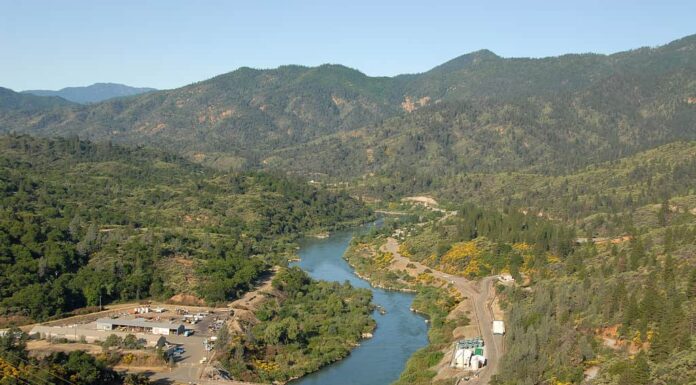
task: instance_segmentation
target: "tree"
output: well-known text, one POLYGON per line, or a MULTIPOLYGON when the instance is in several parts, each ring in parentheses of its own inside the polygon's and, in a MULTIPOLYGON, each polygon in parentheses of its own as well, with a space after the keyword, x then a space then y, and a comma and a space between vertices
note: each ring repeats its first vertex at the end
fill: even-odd
POLYGON ((145 374, 141 373, 130 373, 125 376, 123 383, 123 385, 149 385, 152 383, 149 379, 145 374))
POLYGON ((306 285, 309 284, 310 280, 306 273, 298 267, 293 267, 289 268, 286 268, 280 271, 274 279, 272 283, 274 288, 284 291, 290 295, 294 295, 298 292, 303 291, 306 285))
POLYGON ((26 361, 28 358, 28 354, 26 349, 28 336, 16 327, 12 327, 3 334, 0 334, 0 358, 15 366, 19 365, 21 361, 26 361))
POLYGON ((132 334, 129 334, 124 337, 122 344, 124 348, 129 349, 136 349, 140 348, 140 343, 136 336, 132 334))
POLYGON ((267 325, 264 331, 263 335, 263 339, 266 344, 271 345, 275 345, 279 343, 282 336, 283 336, 284 330, 283 325, 276 323, 272 323, 267 325))
POLYGON ((646 385, 650 380, 650 367, 645 352, 641 351, 636 356, 632 363, 628 367, 620 378, 619 381, 619 385, 646 385))
POLYGON ((115 334, 112 334, 107 337, 105 341, 102 342, 102 347, 106 349, 113 347, 119 347, 123 345, 123 339, 115 334))
POLYGON ((215 349, 220 352, 224 351, 230 342, 230 336, 228 328, 226 323, 223 323, 218 331, 217 335, 217 339, 215 342, 215 349))
POLYGON ((687 293, 686 291, 687 298, 692 299, 696 298, 696 268, 693 268, 691 272, 687 285, 687 293))
POLYGON ((639 267, 644 260, 646 255, 644 246, 642 241, 636 237, 631 240, 630 263, 630 269, 635 270, 639 267))

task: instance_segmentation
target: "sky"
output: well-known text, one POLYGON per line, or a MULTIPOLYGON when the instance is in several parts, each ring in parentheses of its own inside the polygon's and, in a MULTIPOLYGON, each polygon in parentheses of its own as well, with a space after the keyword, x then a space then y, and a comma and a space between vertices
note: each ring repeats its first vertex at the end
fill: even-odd
POLYGON ((392 76, 397 74, 422 72, 465 53, 485 48, 505 57, 541 57, 572 53, 611 53, 640 47, 661 45, 696 32, 696 0, 577 0, 409 1, 387 1, 369 0, 332 1, 252 0, 245 1, 117 0, 0 0, 0 86, 16 90, 37 89, 56 89, 102 82, 113 82, 164 89, 182 86, 245 66, 257 68, 272 68, 285 64, 319 65, 325 63, 343 64, 373 76, 392 76))

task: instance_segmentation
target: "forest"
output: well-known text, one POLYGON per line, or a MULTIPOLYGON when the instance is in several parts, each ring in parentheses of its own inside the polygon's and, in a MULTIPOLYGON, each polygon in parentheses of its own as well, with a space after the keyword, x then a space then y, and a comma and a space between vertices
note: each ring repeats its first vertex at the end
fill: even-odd
POLYGON ((177 156, 152 150, 117 146, 109 143, 96 144, 75 139, 41 139, 11 135, 0 138, 0 209, 0 312, 8 321, 43 320, 81 307, 148 298, 166 299, 177 293, 193 294, 212 304, 233 299, 246 291, 258 276, 272 265, 286 262, 293 249, 293 240, 303 233, 319 229, 330 230, 362 222, 370 217, 369 210, 346 195, 317 189, 300 180, 269 173, 221 173, 197 166, 177 156), (216 277, 201 281, 200 277, 216 277))
POLYGON ((472 278, 508 272, 519 279, 520 270, 532 265, 546 264, 549 259, 565 258, 572 250, 575 239, 574 230, 569 227, 511 209, 502 210, 488 209, 471 204, 456 207, 456 214, 443 221, 437 221, 425 227, 410 226, 410 236, 402 243, 399 251, 403 255, 443 271, 472 278))
MULTIPOLYGON (((518 285, 497 285, 496 290, 506 314, 506 352, 493 383, 500 385, 525 384, 579 385, 591 378, 594 384, 610 385, 649 384, 688 384, 696 377, 696 266, 694 258, 696 239, 696 191, 684 176, 693 170, 678 165, 694 162, 691 144, 677 143, 611 164, 595 166, 575 175, 566 176, 565 188, 537 189, 537 184, 518 184, 514 194, 530 197, 527 206, 504 205, 507 197, 501 194, 488 195, 487 204, 447 202, 441 214, 401 202, 388 208, 412 214, 386 220, 384 226, 355 239, 345 257, 360 275, 383 287, 415 288, 419 296, 427 291, 419 283, 428 283, 388 269, 393 256, 379 249, 387 236, 400 238, 400 254, 439 270, 475 279, 494 274, 511 273, 518 285), (599 192, 619 204, 594 206, 585 198, 599 192), (583 189, 576 204, 555 204, 576 188, 583 189), (545 215, 529 210, 530 206, 544 204, 555 209, 545 215), (646 181, 651 176, 661 181, 656 184, 646 181), (608 170, 620 171, 608 178, 608 170)), ((431 335, 429 347, 413 356, 399 383, 410 384, 430 383, 442 340, 431 335)))
POLYGON ((693 259, 696 234, 693 218, 688 225, 678 224, 678 213, 669 213, 663 224, 635 235, 629 241, 592 243, 577 247, 569 256, 545 267, 528 272, 534 281, 531 292, 520 288, 500 288, 502 296, 507 297, 508 339, 510 344, 496 384, 535 384, 551 380, 558 384, 581 383, 586 372, 601 368, 593 383, 611 385, 646 384, 690 384, 696 376, 694 363, 696 359, 696 267, 693 259))
POLYGON ((223 338, 219 349, 224 352, 222 363, 234 378, 255 382, 286 381, 317 370, 321 367, 346 357, 362 338, 363 334, 374 331, 375 323, 371 316, 372 308, 370 290, 353 288, 350 284, 313 280, 297 266, 280 271, 272 282, 275 292, 256 313, 260 322, 254 326, 249 334, 231 339, 223 338))

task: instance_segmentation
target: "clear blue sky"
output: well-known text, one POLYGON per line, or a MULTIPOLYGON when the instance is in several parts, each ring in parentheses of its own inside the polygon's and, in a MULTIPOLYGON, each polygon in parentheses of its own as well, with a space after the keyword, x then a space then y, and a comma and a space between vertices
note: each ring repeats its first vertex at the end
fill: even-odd
POLYGON ((42 88, 51 89, 109 81, 138 86, 173 88, 245 66, 269 68, 284 64, 318 65, 324 63, 341 63, 371 75, 387 75, 421 72, 452 58, 484 47, 506 57, 538 57, 580 52, 610 53, 638 47, 659 45, 696 32, 696 1, 588 0, 426 1, 384 1, 372 0, 329 1, 251 0, 245 1, 105 0, 0 0, 0 85, 17 90, 42 88))

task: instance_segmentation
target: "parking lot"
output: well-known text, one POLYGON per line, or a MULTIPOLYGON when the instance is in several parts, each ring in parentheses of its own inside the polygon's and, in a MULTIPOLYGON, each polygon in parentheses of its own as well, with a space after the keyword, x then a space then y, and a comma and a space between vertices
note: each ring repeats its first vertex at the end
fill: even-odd
MULTIPOLYGON (((197 382, 213 354, 212 347, 218 331, 231 315, 231 311, 226 308, 214 308, 168 305, 135 305, 131 307, 122 306, 115 310, 96 313, 57 322, 33 326, 35 338, 65 339, 71 342, 89 342, 97 346, 113 333, 123 338, 128 334, 136 335, 149 350, 164 341, 164 347, 171 356, 175 366, 171 369, 163 367, 161 371, 152 372, 152 380, 173 381, 186 383, 197 382)), ((132 370, 139 370, 136 366, 132 370)))
POLYGON ((228 318, 231 313, 221 311, 206 313, 200 312, 187 312, 174 310, 179 316, 178 320, 185 323, 186 329, 194 333, 188 336, 180 335, 173 335, 167 336, 167 343, 171 345, 171 349, 174 353, 176 367, 168 372, 152 375, 152 381, 163 379, 186 382, 195 382, 199 380, 203 369, 210 361, 214 351, 206 349, 206 343, 212 347, 211 337, 215 336, 220 327, 228 318))

